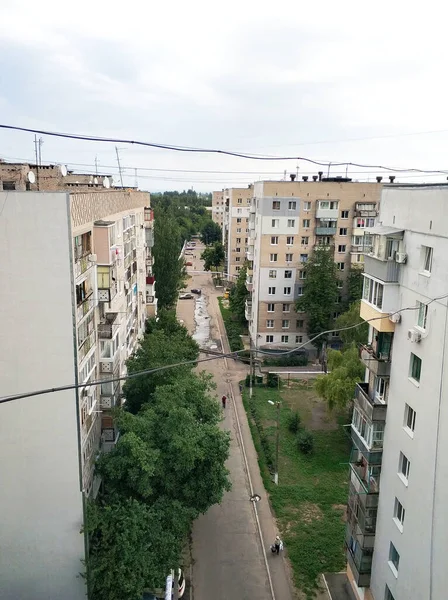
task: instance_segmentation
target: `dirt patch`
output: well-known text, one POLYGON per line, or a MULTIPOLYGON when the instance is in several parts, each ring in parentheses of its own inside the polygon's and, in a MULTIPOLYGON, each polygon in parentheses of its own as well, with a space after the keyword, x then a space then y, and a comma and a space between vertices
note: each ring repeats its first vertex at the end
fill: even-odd
POLYGON ((308 427, 312 430, 333 430, 337 429, 338 425, 334 416, 328 410, 327 404, 323 400, 316 399, 313 403, 311 410, 311 419, 308 427))
POLYGON ((337 504, 333 505, 332 506, 332 507, 334 510, 341 511, 341 518, 344 523, 347 521, 347 505, 337 504))
POLYGON ((320 520, 324 517, 322 511, 318 505, 308 502, 304 502, 297 508, 292 508, 287 511, 290 513, 298 515, 298 520, 288 522, 287 527, 291 528, 300 521, 307 523, 311 523, 316 520, 320 520))

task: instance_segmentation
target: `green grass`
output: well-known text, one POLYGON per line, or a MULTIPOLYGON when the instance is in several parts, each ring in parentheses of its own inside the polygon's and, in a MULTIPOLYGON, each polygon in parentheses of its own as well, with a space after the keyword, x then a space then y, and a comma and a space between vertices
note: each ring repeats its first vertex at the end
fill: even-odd
POLYGON ((222 297, 218 297, 219 306, 224 323, 228 340, 229 341, 230 349, 233 352, 244 349, 244 346, 240 336, 247 334, 247 327, 242 324, 241 322, 233 320, 231 310, 224 306, 222 297))
POLYGON ((270 496, 271 503, 277 519, 293 569, 296 586, 310 598, 315 594, 319 573, 340 571, 345 567, 344 546, 344 510, 348 495, 348 472, 349 442, 338 421, 344 421, 344 415, 331 416, 316 396, 310 383, 293 382, 290 389, 283 388, 279 390, 255 387, 252 402, 245 387, 243 394, 243 401, 246 408, 264 482, 270 496), (288 420, 291 410, 298 410, 302 419, 302 426, 312 429, 315 445, 314 452, 308 457, 299 452, 295 435, 288 430, 288 420), (273 484, 270 472, 275 454, 276 424, 276 407, 269 404, 268 400, 281 401, 280 422, 279 485, 273 484))

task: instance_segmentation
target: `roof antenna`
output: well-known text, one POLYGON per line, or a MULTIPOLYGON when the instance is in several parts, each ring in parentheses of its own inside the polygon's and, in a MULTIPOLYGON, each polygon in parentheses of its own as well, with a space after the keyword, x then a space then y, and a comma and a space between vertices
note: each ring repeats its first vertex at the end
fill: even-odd
POLYGON ((122 171, 119 154, 117 145, 115 147, 116 153, 118 165, 120 179, 122 188, 124 187, 123 182, 122 171))

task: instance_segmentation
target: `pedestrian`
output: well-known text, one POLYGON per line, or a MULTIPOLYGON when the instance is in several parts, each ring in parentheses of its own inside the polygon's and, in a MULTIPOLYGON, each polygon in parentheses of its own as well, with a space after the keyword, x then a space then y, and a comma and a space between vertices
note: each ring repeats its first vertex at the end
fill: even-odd
POLYGON ((226 401, 227 399, 225 395, 223 395, 222 398, 222 406, 224 410, 226 407, 226 401))
POLYGON ((282 541, 278 535, 277 535, 274 542, 275 550, 276 554, 278 555, 283 546, 283 545, 282 541))

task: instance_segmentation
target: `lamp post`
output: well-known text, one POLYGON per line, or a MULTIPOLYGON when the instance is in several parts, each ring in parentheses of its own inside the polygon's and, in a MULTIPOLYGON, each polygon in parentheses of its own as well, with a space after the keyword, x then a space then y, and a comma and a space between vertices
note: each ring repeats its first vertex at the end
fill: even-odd
POLYGON ((268 400, 268 403, 274 406, 276 406, 277 410, 277 415, 276 438, 276 455, 275 462, 274 483, 278 486, 278 479, 279 457, 279 451, 280 429, 280 401, 275 402, 271 400, 268 400))

